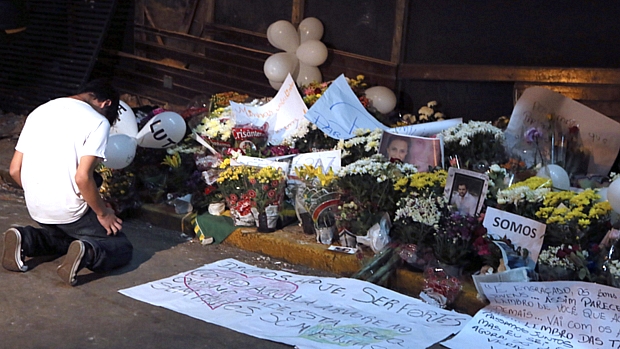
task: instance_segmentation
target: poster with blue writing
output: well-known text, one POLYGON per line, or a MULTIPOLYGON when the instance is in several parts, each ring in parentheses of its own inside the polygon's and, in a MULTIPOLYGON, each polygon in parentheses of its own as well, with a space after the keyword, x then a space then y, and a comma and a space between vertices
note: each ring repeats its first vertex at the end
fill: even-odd
POLYGON ((554 282, 526 282, 482 283, 484 293, 490 302, 488 306, 478 312, 468 325, 454 337, 441 344, 451 349, 471 349, 474 342, 477 349, 512 349, 516 348, 533 349, 601 349, 620 348, 620 289, 593 283, 581 282, 558 281, 554 282))
POLYGON ((514 108, 507 128, 505 132, 505 145, 530 166, 541 162, 541 155, 546 163, 560 164, 569 174, 593 174, 604 175, 608 174, 620 149, 620 123, 590 108, 559 93, 540 87, 531 87, 526 89, 518 100, 514 108))
POLYGON ((437 308, 418 300, 365 281, 346 278, 332 278, 298 275, 287 272, 258 268, 230 258, 164 279, 122 290, 120 293, 138 300, 162 307, 211 323, 260 338, 293 345, 297 348, 311 349, 374 348, 394 349, 411 348, 426 348, 459 331, 470 320, 471 316, 437 308))
POLYGON ((348 84, 343 74, 336 78, 323 94, 305 115, 306 119, 314 124, 326 134, 332 138, 345 140, 354 137, 356 129, 363 129, 374 130, 378 128, 384 130, 388 128, 380 122, 366 110, 348 84))

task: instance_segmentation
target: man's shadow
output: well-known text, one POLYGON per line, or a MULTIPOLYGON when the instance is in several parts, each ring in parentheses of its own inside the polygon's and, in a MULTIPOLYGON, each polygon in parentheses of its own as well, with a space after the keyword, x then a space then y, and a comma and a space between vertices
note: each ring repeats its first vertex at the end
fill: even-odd
MULTIPOLYGON (((95 280, 115 275, 121 275, 135 270, 141 265, 152 258, 157 252, 167 250, 179 245, 187 242, 193 238, 178 231, 169 230, 161 228, 155 228, 151 225, 143 221, 132 218, 124 219, 123 226, 123 231, 131 242, 133 246, 132 258, 129 264, 105 273, 96 273, 84 268, 78 272, 77 281, 77 285, 88 283, 95 280)), ((52 255, 48 256, 31 257, 23 263, 28 266, 28 270, 32 270, 41 264, 48 263, 58 260, 59 266, 65 256, 62 255, 52 255)))

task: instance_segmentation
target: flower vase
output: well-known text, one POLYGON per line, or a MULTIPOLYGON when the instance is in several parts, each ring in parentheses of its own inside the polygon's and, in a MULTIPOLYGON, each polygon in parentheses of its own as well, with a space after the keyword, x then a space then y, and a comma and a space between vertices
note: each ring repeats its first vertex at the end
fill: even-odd
POLYGON ((304 233, 308 235, 312 235, 316 234, 315 227, 310 214, 311 213, 305 212, 299 214, 299 216, 301 221, 301 225, 304 233))
POLYGON ((266 233, 274 231, 270 229, 268 225, 268 221, 266 212, 261 212, 258 214, 257 227, 257 231, 262 233, 266 233))
POLYGON ((344 247, 352 247, 352 248, 356 247, 357 243, 357 237, 346 229, 344 229, 339 233, 339 237, 340 245, 344 247))
POLYGON ((331 244, 334 238, 334 236, 336 232, 336 227, 334 226, 330 226, 328 227, 324 227, 316 228, 316 238, 318 243, 329 245, 331 244))
POLYGON ((234 208, 230 208, 230 215, 233 221, 233 225, 236 226, 253 226, 254 224, 254 218, 251 213, 243 215, 238 210, 234 208))
POLYGON ((278 213, 279 207, 276 205, 270 205, 266 207, 264 212, 260 212, 255 208, 251 209, 255 222, 256 227, 258 232, 272 232, 276 230, 277 223, 278 217, 279 219, 278 213))

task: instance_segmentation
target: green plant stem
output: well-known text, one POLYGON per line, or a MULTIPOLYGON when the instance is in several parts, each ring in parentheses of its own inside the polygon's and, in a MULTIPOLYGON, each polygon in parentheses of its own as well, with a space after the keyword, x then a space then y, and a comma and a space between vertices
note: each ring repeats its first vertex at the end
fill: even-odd
POLYGON ((374 283, 377 283, 382 280, 388 278, 395 269, 395 268, 401 260, 401 258, 398 253, 393 253, 390 259, 383 265, 372 275, 367 278, 366 281, 374 283))
POLYGON ((352 278, 362 279, 362 280, 366 279, 362 276, 373 271, 379 267, 384 262, 390 259, 395 249, 388 247, 382 251, 378 254, 373 257, 370 262, 356 273, 352 275, 352 278))

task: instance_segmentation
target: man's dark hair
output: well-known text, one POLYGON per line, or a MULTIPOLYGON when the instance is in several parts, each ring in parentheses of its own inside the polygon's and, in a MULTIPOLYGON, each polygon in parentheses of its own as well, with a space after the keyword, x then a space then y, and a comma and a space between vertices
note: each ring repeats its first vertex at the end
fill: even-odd
POLYGON ((86 93, 90 93, 94 94, 95 98, 100 101, 111 100, 111 105, 104 109, 104 115, 112 126, 118 118, 119 101, 120 97, 119 93, 110 83, 107 79, 95 79, 83 85, 76 94, 86 93))

